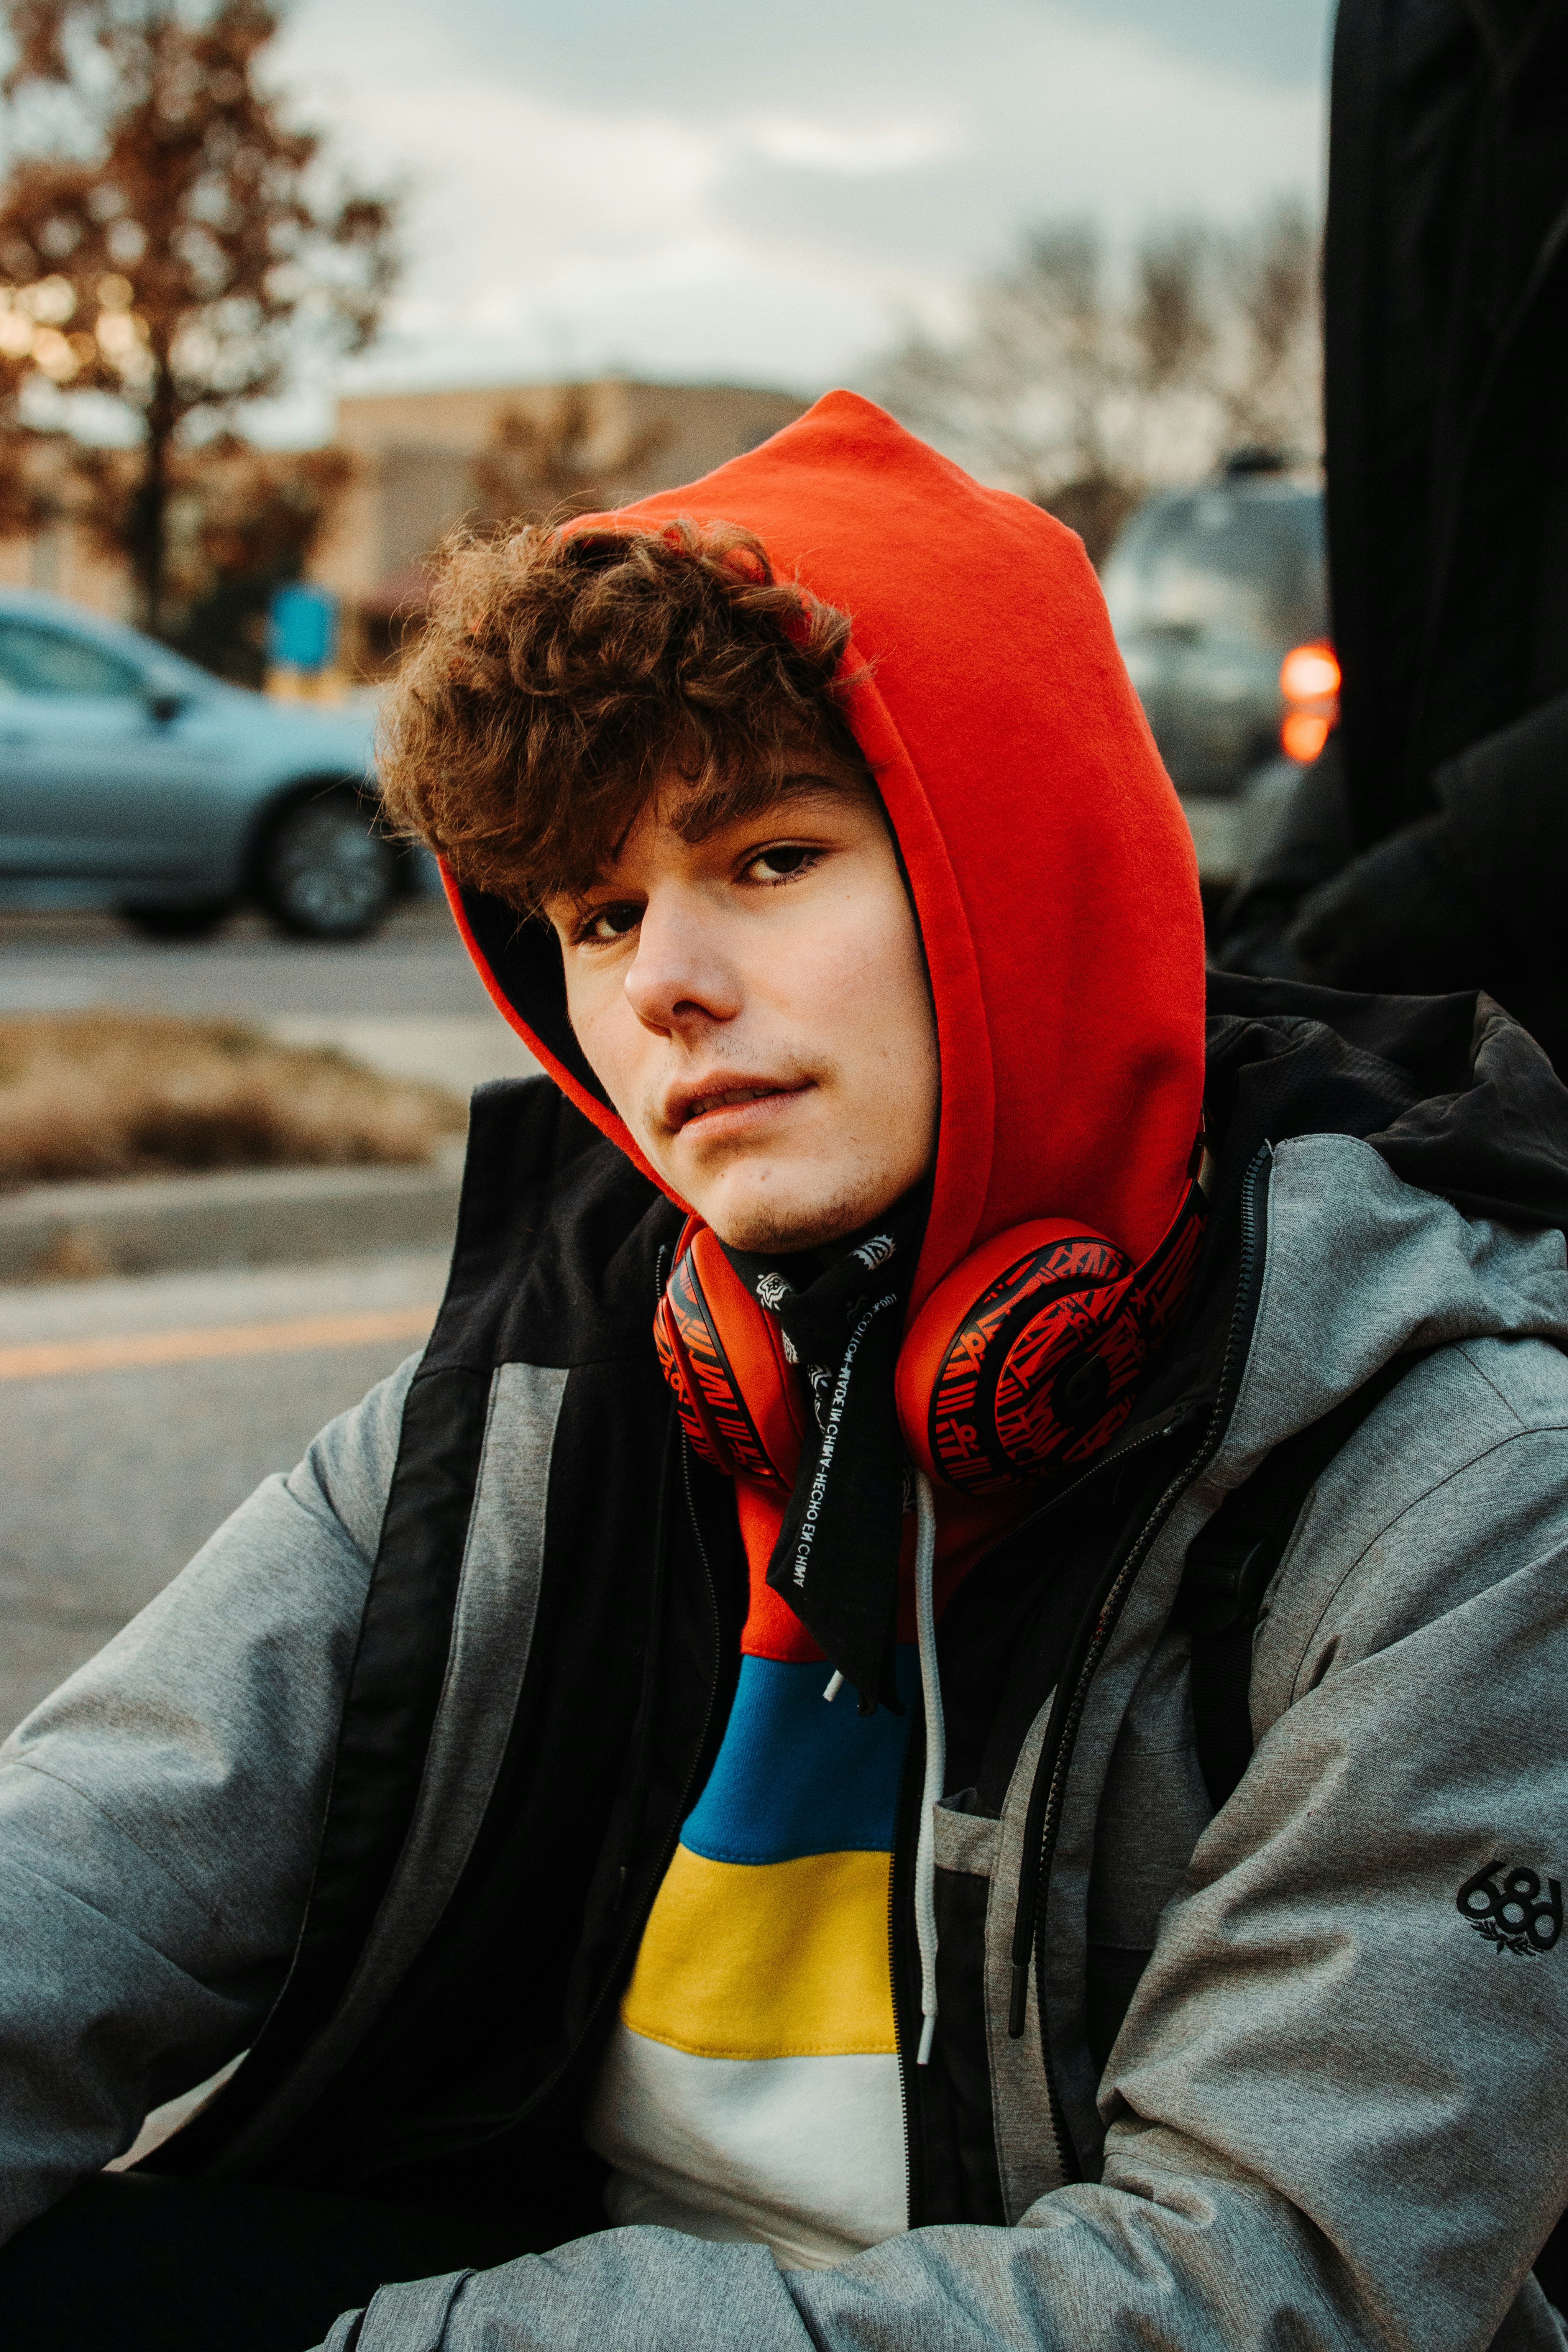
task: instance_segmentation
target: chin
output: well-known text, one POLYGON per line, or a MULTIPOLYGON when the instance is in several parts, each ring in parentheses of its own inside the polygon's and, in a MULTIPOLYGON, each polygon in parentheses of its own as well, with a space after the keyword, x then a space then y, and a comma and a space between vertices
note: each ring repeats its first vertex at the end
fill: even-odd
POLYGON ((805 1214, 794 1217, 759 1210, 707 1220, 721 1242, 737 1250, 760 1256, 784 1256, 824 1246, 841 1237, 838 1227, 805 1214))
POLYGON ((856 1233, 891 1203, 888 1201, 838 1192, 827 1198, 785 1200, 775 1195, 753 1193, 731 1200, 721 1197, 710 1205, 697 1204, 699 1213, 723 1244, 755 1255, 786 1255, 830 1245, 856 1233))

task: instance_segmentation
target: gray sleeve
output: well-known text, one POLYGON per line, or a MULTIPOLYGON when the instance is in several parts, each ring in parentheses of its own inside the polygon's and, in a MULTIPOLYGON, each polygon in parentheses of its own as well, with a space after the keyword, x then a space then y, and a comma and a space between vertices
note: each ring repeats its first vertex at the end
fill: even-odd
POLYGON ((381 2289, 365 2312, 345 2313, 316 2352, 1384 2352, 1386 2345, 1460 2347, 1480 2352, 1562 2352, 1568 2336, 1532 2280, 1494 2333, 1423 2335, 1418 2327, 1379 2336, 1350 2304, 1331 2248, 1266 2190, 1209 2173, 1191 2151, 1176 2150, 1173 2167, 1129 2168, 1128 2187, 1057 2190, 1014 2230, 950 2224, 893 2239, 833 2271, 778 2273, 763 2247, 713 2244, 656 2228, 618 2229, 498 2268, 381 2289))
POLYGON ((322 1433, 289 1476, 268 1478, 155 1601, 26 1720, 0 1753, 0 2241, 131 2144, 149 2109, 202 2080, 245 2047, 282 1982, 302 1916, 346 1682, 395 1458, 412 1361, 322 1433))
POLYGON ((356 2352, 1119 2352, 1143 2346, 1181 2352, 1561 2352, 1568 2335, 1527 2273, 1568 2195, 1568 2137, 1562 2126, 1568 2029, 1568 1937, 1522 1953, 1490 1940, 1458 1906, 1458 1890, 1492 1862, 1568 1885, 1568 1766, 1560 1698, 1568 1672, 1568 1559, 1559 1431, 1521 1433, 1348 1548, 1342 1513, 1320 1513, 1318 1549, 1270 1622, 1274 1685, 1286 1692, 1237 1793, 1201 1838, 1108 2066, 1101 2095, 1110 2124, 1103 2178, 1044 2196, 1014 2229, 938 2226, 890 2240, 834 2271, 777 2274, 762 2251, 619 2230, 488 2273, 381 2293, 365 2315, 356 2352))

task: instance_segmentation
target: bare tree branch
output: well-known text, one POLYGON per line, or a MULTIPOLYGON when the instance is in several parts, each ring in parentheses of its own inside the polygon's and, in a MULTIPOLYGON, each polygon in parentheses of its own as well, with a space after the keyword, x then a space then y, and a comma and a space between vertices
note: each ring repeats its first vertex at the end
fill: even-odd
POLYGON ((476 459, 471 471, 482 520, 491 523, 563 520, 574 513, 589 512, 612 503, 617 486, 638 472, 669 442, 671 426, 658 419, 637 433, 619 435, 605 444, 585 386, 565 386, 542 415, 514 408, 501 414, 489 445, 476 459))
POLYGON ((1205 472, 1237 443, 1266 444, 1306 459, 1318 454, 1320 376, 1315 236, 1300 206, 1279 205, 1236 236, 1194 222, 1146 236, 1128 257, 1111 255, 1100 233, 1081 220, 1044 224, 1026 234, 1016 262, 973 287, 968 333, 950 344, 914 330, 881 361, 870 387, 902 418, 985 475, 1044 505, 1079 531, 1098 562, 1127 513, 1151 482, 1205 472))
POLYGON ((163 626, 175 454, 193 434, 279 390, 302 337, 353 352, 374 336, 398 267, 392 200, 365 189, 324 193, 320 135, 288 123, 261 71, 279 18, 265 0, 214 0, 194 9, 174 0, 11 0, 4 12, 13 58, 4 89, 13 160, 0 193, 0 409, 12 415, 29 383, 43 379, 67 396, 105 393, 127 408, 139 425, 142 460, 134 491, 123 508, 119 544, 131 560, 146 626, 163 626), (51 89, 68 109, 69 136, 61 133, 59 109, 37 103, 51 89))

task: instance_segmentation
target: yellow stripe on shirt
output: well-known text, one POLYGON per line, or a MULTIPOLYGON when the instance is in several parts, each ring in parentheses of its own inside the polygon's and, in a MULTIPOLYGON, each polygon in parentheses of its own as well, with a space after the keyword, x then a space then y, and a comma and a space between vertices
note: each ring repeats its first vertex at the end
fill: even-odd
POLYGON ((679 1846, 649 1916, 620 2014, 632 2032, 697 2055, 746 2059, 895 2051, 888 1954, 890 1856, 886 1853, 856 1851, 811 1855, 758 1866, 715 1861, 679 1846))

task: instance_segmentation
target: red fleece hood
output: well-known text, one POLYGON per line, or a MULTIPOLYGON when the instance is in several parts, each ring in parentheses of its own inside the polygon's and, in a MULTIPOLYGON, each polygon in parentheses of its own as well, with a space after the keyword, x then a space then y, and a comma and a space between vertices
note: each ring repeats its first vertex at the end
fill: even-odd
MULTIPOLYGON (((863 398, 836 391, 763 446, 692 484, 594 520, 640 529, 683 518, 749 528, 775 569, 853 618, 846 670, 869 669, 847 708, 898 836, 916 902, 935 999, 943 1096, 933 1202, 910 1312, 970 1250, 1006 1228, 1040 1216, 1079 1216, 1140 1261, 1158 1244, 1180 1200, 1201 1107, 1205 982, 1201 914, 1192 840, 1114 645, 1100 587, 1078 537, 1026 500, 980 486, 863 398)), ((477 892, 452 893, 460 926, 493 999, 572 1100, 651 1176, 571 1036, 554 935, 477 892)))

